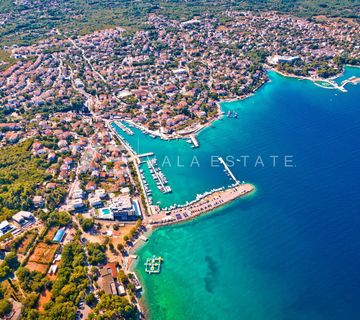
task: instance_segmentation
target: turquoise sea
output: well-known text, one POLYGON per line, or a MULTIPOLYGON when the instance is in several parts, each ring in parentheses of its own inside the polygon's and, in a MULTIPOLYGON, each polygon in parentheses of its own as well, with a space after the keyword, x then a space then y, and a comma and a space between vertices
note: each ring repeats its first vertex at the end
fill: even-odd
MULTIPOLYGON (((270 81, 251 97, 241 101, 222 104, 223 111, 237 111, 238 119, 224 117, 198 134, 200 148, 192 149, 190 144, 183 140, 166 142, 146 136, 136 129, 133 137, 122 133, 138 152, 154 151, 160 164, 167 160, 163 169, 173 190, 173 194, 163 195, 154 191, 154 201, 161 201, 162 207, 194 199, 197 193, 232 183, 221 168, 210 165, 212 156, 232 156, 235 161, 232 170, 239 179, 255 184, 256 192, 225 207, 193 221, 156 230, 145 245, 138 251, 139 259, 136 270, 144 286, 144 299, 151 320, 211 319, 302 320, 360 319, 360 238, 359 234, 360 222, 360 172, 359 168, 360 148, 360 87, 349 84, 347 93, 316 87, 313 82, 284 77, 269 71, 270 81), (148 275, 143 271, 145 259, 155 254, 164 258, 161 275, 148 275), (195 156, 199 165, 190 165, 195 156), (275 167, 271 156, 278 156, 275 167), (247 166, 242 162, 246 156, 247 166), (258 162, 259 155, 263 164, 258 162), (284 166, 285 156, 288 161, 284 166)), ((347 67, 345 77, 360 76, 360 69, 347 67)))

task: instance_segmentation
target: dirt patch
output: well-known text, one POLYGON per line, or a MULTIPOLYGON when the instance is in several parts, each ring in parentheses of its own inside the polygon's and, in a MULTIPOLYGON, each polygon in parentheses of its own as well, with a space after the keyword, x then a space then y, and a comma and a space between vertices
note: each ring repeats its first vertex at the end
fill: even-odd
POLYGON ((29 261, 34 262, 36 262, 42 264, 50 264, 53 260, 53 258, 58 247, 58 244, 47 244, 43 242, 39 242, 34 251, 32 255, 30 256, 29 261))
POLYGON ((51 294, 49 290, 47 289, 41 293, 39 297, 37 309, 40 311, 43 311, 44 309, 44 305, 48 302, 49 302, 51 298, 51 294))
POLYGON ((45 264, 36 263, 36 262, 29 261, 26 265, 26 269, 27 268, 31 271, 37 271, 44 274, 47 272, 49 265, 45 264))
POLYGON ((54 237, 58 229, 58 227, 51 227, 48 231, 45 237, 45 239, 49 239, 51 242, 54 237))

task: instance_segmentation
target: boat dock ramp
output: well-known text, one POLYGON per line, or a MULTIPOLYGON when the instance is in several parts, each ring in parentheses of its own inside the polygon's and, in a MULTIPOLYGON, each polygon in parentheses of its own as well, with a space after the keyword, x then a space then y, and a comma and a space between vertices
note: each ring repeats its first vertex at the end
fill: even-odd
POLYGON ((193 145, 195 148, 199 147, 199 143, 195 135, 193 134, 191 134, 190 136, 191 142, 192 140, 193 145))

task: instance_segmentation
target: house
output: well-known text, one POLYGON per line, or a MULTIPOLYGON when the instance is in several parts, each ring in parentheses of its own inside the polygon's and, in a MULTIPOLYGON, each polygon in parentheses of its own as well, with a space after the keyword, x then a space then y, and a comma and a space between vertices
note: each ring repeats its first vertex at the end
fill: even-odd
POLYGON ((42 196, 34 196, 33 198, 33 202, 34 206, 39 208, 44 206, 45 202, 45 201, 42 196))
POLYGON ((12 220, 13 220, 18 224, 21 226, 25 226, 27 224, 31 224, 35 222, 35 218, 33 214, 31 212, 25 211, 19 211, 19 212, 12 216, 12 220))
POLYGON ((71 202, 71 204, 74 210, 82 208, 84 205, 83 200, 80 198, 76 198, 78 199, 73 199, 71 202))
POLYGON ((5 220, 0 223, 0 236, 2 236, 6 234, 12 230, 13 228, 9 223, 7 220, 5 220))
POLYGON ((86 188, 85 186, 86 191, 95 191, 96 187, 96 183, 92 181, 89 181, 86 186, 86 188))
POLYGON ((116 262, 111 262, 107 264, 100 270, 100 276, 98 282, 98 283, 100 287, 105 293, 106 294, 121 295, 125 295, 126 294, 124 286, 117 281, 118 272, 116 264, 116 262))
POLYGON ((95 195, 101 199, 105 198, 107 195, 106 191, 103 189, 99 189, 95 190, 95 195))

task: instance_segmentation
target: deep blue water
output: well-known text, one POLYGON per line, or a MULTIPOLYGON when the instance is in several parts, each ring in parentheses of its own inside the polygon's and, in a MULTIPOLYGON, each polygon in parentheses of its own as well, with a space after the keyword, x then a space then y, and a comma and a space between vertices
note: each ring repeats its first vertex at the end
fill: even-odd
MULTIPOLYGON (((238 112, 238 119, 223 118, 199 134, 201 147, 194 151, 183 141, 165 142, 142 137, 143 151, 154 151, 160 157, 168 153, 181 153, 184 157, 196 154, 203 165, 199 168, 163 168, 175 192, 165 198, 157 197, 165 203, 183 202, 193 199, 195 194, 213 187, 230 183, 220 168, 212 168, 206 164, 211 155, 249 156, 247 167, 236 161, 233 170, 238 177, 254 184, 257 189, 254 194, 212 214, 189 223, 160 229, 154 232, 149 241, 139 252, 140 258, 137 270, 145 286, 145 296, 151 319, 284 319, 295 320, 300 319, 329 320, 360 319, 360 194, 360 172, 359 168, 360 150, 360 86, 347 85, 348 93, 319 88, 310 82, 286 78, 270 72, 271 81, 253 96, 245 100, 221 105, 224 111, 230 110, 238 112), (143 270, 143 261, 154 253, 165 258, 162 274, 147 276, 143 270), (292 156, 294 167, 283 167, 284 155, 292 156), (253 166, 258 155, 262 157, 265 166, 253 166), (276 168, 272 166, 270 155, 278 155, 276 168)), ((360 69, 350 68, 345 75, 360 75, 360 69)))

